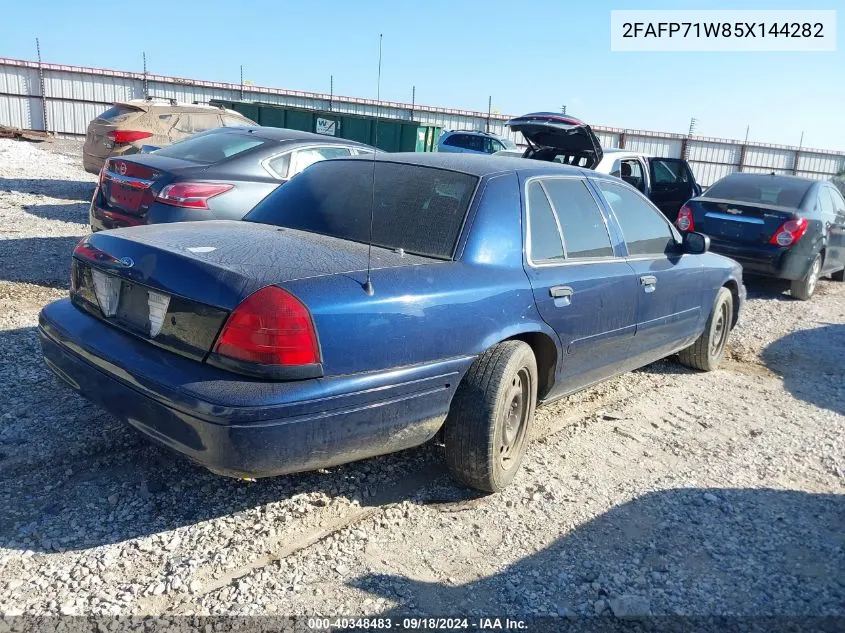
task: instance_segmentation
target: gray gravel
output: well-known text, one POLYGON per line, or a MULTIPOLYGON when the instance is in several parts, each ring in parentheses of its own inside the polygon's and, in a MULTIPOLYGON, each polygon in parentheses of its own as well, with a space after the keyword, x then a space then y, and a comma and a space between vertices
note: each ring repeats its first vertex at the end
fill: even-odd
POLYGON ((668 359, 540 409, 529 454, 512 487, 497 496, 477 497, 452 485, 444 473, 440 448, 433 446, 314 473, 253 482, 223 480, 145 442, 120 423, 60 385, 41 364, 34 328, 40 307, 66 294, 69 251, 86 230, 86 211, 95 178, 82 171, 75 142, 34 144, 0 141, 0 614, 277 614, 481 613, 577 615, 714 614, 845 615, 845 442, 841 431, 845 412, 845 285, 823 280, 812 302, 795 302, 780 284, 749 285, 751 296, 723 370, 698 374, 668 359))

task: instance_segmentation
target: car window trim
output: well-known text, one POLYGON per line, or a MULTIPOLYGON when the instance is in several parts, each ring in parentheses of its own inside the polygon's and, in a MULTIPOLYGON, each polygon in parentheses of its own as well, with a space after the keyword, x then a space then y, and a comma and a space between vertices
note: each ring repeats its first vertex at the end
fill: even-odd
MULTIPOLYGON (((679 246, 684 242, 682 238, 675 227, 661 211, 640 191, 624 182, 620 184, 607 179, 593 179, 595 183, 595 187, 601 192, 598 182, 604 182, 613 187, 627 187, 639 196, 659 217, 668 227, 676 245, 679 246)), ((633 258, 652 259, 669 256, 665 253, 643 254, 631 255, 628 249, 628 244, 624 235, 624 231, 616 213, 609 201, 607 201, 607 205, 611 213, 613 213, 615 221, 619 228, 620 234, 626 253, 624 259, 632 261, 637 260, 633 258)))
POLYGON ((582 183, 592 198, 602 220, 608 240, 608 244, 613 254, 609 256, 593 257, 582 257, 574 256, 570 257, 569 252, 566 246, 566 237, 559 220, 559 216, 552 197, 544 185, 544 181, 558 179, 561 177, 553 176, 548 178, 540 177, 540 183, 552 208, 553 214, 561 236, 564 249, 564 259, 581 260, 591 259, 598 260, 609 259, 615 257, 615 250, 613 244, 613 239, 600 203, 595 197, 595 195, 591 188, 586 182, 586 178, 581 178, 582 183))
POLYGON ((273 177, 280 180, 287 180, 290 178, 286 175, 282 177, 269 166, 269 162, 285 155, 290 154, 296 151, 323 148, 337 148, 348 149, 350 153, 349 157, 356 155, 351 152, 357 147, 341 144, 318 144, 314 145, 306 145, 289 148, 260 160, 260 165, 273 177))
POLYGON ((601 204, 597 199, 591 187, 587 185, 587 177, 579 175, 547 175, 530 176, 523 182, 523 195, 525 210, 525 225, 524 232, 526 261, 529 267, 537 269, 541 268, 556 267, 580 264, 594 264, 620 261, 624 258, 616 254, 613 239, 608 228, 608 221, 601 204), (563 234, 555 208, 551 199, 542 183, 543 179, 573 179, 583 182, 596 203, 609 237, 611 248, 615 253, 610 256, 600 257, 568 258, 563 234), (528 187, 535 179, 540 181, 540 185, 550 205, 563 247, 564 255, 564 260, 544 260, 536 261, 532 259, 531 252, 530 227, 530 206, 528 202, 528 187))

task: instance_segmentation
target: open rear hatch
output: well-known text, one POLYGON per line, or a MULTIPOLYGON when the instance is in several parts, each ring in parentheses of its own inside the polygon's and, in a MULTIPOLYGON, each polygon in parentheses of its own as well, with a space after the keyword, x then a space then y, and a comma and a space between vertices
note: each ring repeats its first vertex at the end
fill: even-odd
POLYGON ((565 115, 546 112, 538 112, 524 115, 510 120, 505 125, 517 132, 521 132, 529 146, 524 155, 525 158, 566 163, 590 169, 594 169, 602 159, 603 153, 598 139, 588 125, 576 118, 565 115))

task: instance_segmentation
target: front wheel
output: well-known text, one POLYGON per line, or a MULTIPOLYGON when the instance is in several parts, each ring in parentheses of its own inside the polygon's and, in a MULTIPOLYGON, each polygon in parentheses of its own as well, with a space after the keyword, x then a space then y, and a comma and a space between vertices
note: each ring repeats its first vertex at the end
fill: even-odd
POLYGON ((791 294, 793 298, 800 300, 806 300, 810 299, 814 292, 821 272, 822 262, 822 257, 820 253, 814 260, 807 274, 803 279, 797 280, 791 282, 791 294))
POLYGON ((692 345, 679 353, 679 359, 681 363, 693 368, 705 371, 711 371, 716 369, 723 358, 733 318, 733 297, 729 289, 722 287, 717 294, 712 311, 709 317, 703 333, 692 345))
POLYGON ((530 346, 523 342, 510 340, 497 344, 475 360, 460 384, 453 399, 445 424, 444 437, 447 466, 453 478, 462 484, 487 492, 499 492, 511 482, 519 468, 526 449, 530 428, 533 421, 537 395, 537 370, 535 356, 530 346))

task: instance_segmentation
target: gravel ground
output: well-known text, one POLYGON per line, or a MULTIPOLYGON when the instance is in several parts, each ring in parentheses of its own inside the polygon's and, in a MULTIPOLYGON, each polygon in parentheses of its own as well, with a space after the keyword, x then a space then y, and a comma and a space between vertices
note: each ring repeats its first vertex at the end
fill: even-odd
POLYGON ((41 363, 34 327, 41 306, 66 294, 70 250, 87 229, 86 216, 94 179, 80 168, 79 142, 28 143, 0 140, 0 609, 0 614, 471 614, 546 614, 845 615, 845 443, 842 432, 845 408, 845 285, 823 280, 812 302, 796 302, 779 284, 749 285, 750 298, 723 369, 703 375, 666 360, 539 409, 529 454, 513 485, 502 494, 477 498, 449 483, 439 447, 431 446, 314 473, 250 482, 221 479, 149 444, 113 418, 60 385, 41 363))

